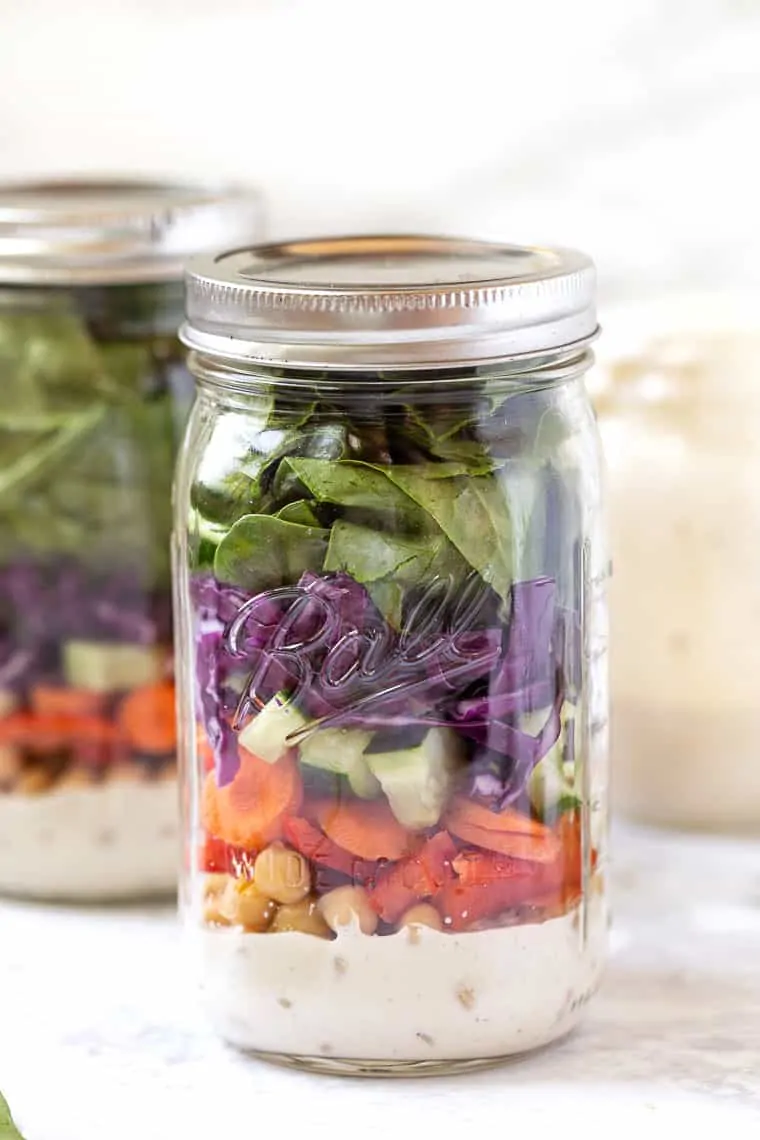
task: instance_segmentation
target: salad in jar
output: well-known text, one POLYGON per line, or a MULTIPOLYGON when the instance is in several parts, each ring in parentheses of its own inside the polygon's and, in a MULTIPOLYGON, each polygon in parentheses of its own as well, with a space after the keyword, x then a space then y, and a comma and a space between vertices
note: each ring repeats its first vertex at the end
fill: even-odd
POLYGON ((178 290, 154 287, 15 294, 0 308, 0 646, 0 888, 25 893, 95 895, 168 888, 172 882, 176 845, 176 748, 169 551, 170 492, 176 440, 189 404, 187 377, 175 337, 149 328, 178 290))
MULTIPOLYGON (((583 350, 526 363, 393 371, 280 366, 215 358, 206 339, 211 321, 194 320, 191 276, 190 321, 184 331, 199 386, 177 478, 175 531, 180 652, 180 717, 187 760, 185 909, 197 943, 205 1005, 220 1034, 238 1046, 288 1063, 337 1072, 425 1071, 466 1066, 544 1044, 572 1028, 597 983, 603 955, 606 722, 605 552, 601 537, 595 425, 580 378, 589 360, 583 350)), ((292 270, 295 280, 320 280, 322 244, 304 244, 292 270)), ((272 247, 241 253, 241 297, 272 247)), ((222 308, 206 265, 198 274, 215 320, 222 308)), ((377 272, 396 271, 396 254, 387 254, 377 272)), ((291 268, 276 262, 278 289, 291 268)), ((335 254, 329 280, 343 270, 335 254)), ((372 258, 363 248, 362 274, 372 258)))
POLYGON ((178 835, 170 548, 172 479, 176 452, 192 399, 192 384, 176 333, 182 309, 181 255, 204 248, 211 227, 236 237, 249 224, 254 204, 241 197, 157 184, 114 182, 0 187, 0 891, 46 898, 105 899, 169 892, 176 887, 178 835))

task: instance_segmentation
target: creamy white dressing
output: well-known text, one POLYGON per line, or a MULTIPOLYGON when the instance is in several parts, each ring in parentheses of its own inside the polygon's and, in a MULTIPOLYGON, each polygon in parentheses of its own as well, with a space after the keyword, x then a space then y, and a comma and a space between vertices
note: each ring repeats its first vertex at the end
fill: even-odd
POLYGON ((757 444, 760 428, 758 370, 757 297, 744 306, 739 298, 714 296, 670 304, 660 298, 654 310, 635 311, 605 321, 608 359, 596 401, 609 467, 609 497, 614 571, 611 584, 613 639, 612 666, 614 790, 618 807, 644 821, 719 829, 756 829, 760 823, 760 765, 756 762, 760 720, 756 683, 760 661, 760 499, 757 476, 757 444))
POLYGON ((581 909, 540 924, 504 927, 455 935, 421 926, 389 936, 364 936, 355 928, 344 928, 333 942, 300 933, 255 934, 228 928, 208 928, 199 932, 197 946, 204 1004, 213 1027, 227 1041, 246 1050, 301 1057, 415 1062, 495 1058, 529 1050, 561 1037, 574 1027, 599 981, 605 953, 606 921, 602 899, 597 896, 584 915, 581 909))
POLYGON ((135 898, 146 895, 171 893, 176 886, 179 848, 176 780, 121 779, 115 776, 103 783, 67 787, 65 782, 41 794, 0 794, 0 891, 38 898, 89 901, 135 898))

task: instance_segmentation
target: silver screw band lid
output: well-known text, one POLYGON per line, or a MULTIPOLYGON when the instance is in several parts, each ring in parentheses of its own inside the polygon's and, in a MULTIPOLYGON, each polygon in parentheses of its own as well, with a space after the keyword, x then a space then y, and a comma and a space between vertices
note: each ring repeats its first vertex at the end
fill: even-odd
POLYGON ((0 184, 0 285, 85 285, 132 283, 181 279, 185 264, 192 256, 236 244, 261 240, 263 212, 260 196, 250 188, 183 185, 157 181, 107 179, 52 181, 0 184))
POLYGON ((395 369, 485 363, 516 356, 539 354, 589 342, 596 335, 595 270, 590 258, 570 249, 517 246, 452 237, 417 235, 378 235, 318 239, 263 245, 199 258, 190 263, 187 275, 186 321, 181 334, 186 345, 201 353, 234 360, 298 367, 356 369, 395 369))

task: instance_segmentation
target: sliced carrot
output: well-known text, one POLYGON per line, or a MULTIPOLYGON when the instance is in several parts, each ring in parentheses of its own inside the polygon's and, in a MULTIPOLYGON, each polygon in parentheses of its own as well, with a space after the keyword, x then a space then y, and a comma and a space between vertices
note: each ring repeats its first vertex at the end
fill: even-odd
POLYGON ((237 874, 240 867, 252 864, 252 860, 255 853, 246 851, 238 847, 232 846, 217 838, 208 837, 198 853, 199 868, 206 873, 216 873, 237 874))
MULTIPOLYGON (((546 921, 550 919, 563 916, 580 904, 582 897, 580 889, 573 891, 550 891, 530 899, 528 904, 535 912, 535 921, 546 921)), ((522 915, 520 921, 526 921, 522 915)))
POLYGON ((283 822, 283 833, 288 842, 299 852, 312 862, 351 878, 354 882, 363 884, 372 879, 377 871, 377 865, 375 861, 362 860, 336 844, 318 828, 302 817, 290 817, 283 822))
POLYGON ((40 716, 69 716, 96 715, 102 712, 106 701, 105 694, 79 688, 43 684, 33 687, 30 693, 30 702, 33 712, 40 716))
POLYGON ((175 695, 174 685, 168 680, 139 687, 132 691, 122 700, 117 713, 118 722, 125 736, 135 751, 148 754, 162 754, 174 751, 177 745, 176 728, 175 695))
POLYGON ((562 849, 560 839, 548 829, 541 835, 530 835, 496 831, 478 827, 453 817, 448 817, 447 822, 450 831, 460 839, 481 848, 517 859, 540 863, 552 863, 558 858, 562 849))
POLYGON ((221 819, 219 807, 219 797, 220 791, 217 786, 215 777, 213 772, 207 774, 202 787, 200 805, 200 813, 202 825, 210 838, 218 840, 221 832, 221 819))
POLYGON ((529 903, 535 898, 542 898, 546 892, 545 874, 542 865, 513 861, 519 865, 510 876, 487 883, 479 882, 467 883, 459 879, 452 879, 445 884, 434 901, 443 920, 445 928, 454 931, 464 931, 483 919, 492 918, 513 907, 529 903))
POLYGON ((315 817, 323 830, 336 844, 362 859, 375 860, 383 859, 392 861, 403 857, 410 848, 410 838, 408 833, 398 821, 384 802, 338 802, 326 800, 314 804, 312 809, 315 817))
POLYGON ((395 922, 415 903, 435 895, 448 880, 453 877, 452 863, 457 853, 457 849, 447 831, 439 831, 424 843, 419 850, 400 861, 384 867, 378 872, 375 883, 369 893, 370 903, 383 920, 390 923, 395 922))
POLYGON ((37 715, 33 713, 16 713, 0 721, 0 744, 7 744, 39 752, 51 752, 66 748, 74 750, 79 746, 116 747, 121 741, 121 734, 117 726, 107 719, 89 715, 70 716, 66 715, 37 715))
POLYGON ((542 837, 550 830, 543 824, 520 812, 508 807, 497 812, 475 801, 460 796, 453 801, 447 814, 447 818, 452 818, 483 829, 542 837))
POLYGON ((526 874, 525 860, 472 848, 465 848, 456 855, 452 865, 458 879, 462 886, 487 885, 522 876, 526 874))
MULTIPOLYGON (((556 832, 562 846, 561 862, 562 866, 562 895, 566 910, 576 903, 582 894, 584 887, 584 873, 580 813, 564 813, 556 827, 556 832)), ((596 870, 599 858, 599 851, 592 847, 589 853, 589 861, 591 874, 596 870)))
POLYGON ((297 764, 292 753, 286 753, 273 765, 240 748, 240 767, 231 783, 219 789, 214 773, 207 774, 202 799, 202 821, 208 833, 232 845, 249 850, 259 850, 275 839, 281 837, 284 817, 298 811, 302 792, 301 782, 297 764))
POLYGON ((0 720, 0 743, 23 748, 36 742, 41 750, 58 750, 68 742, 70 730, 70 717, 39 717, 29 712, 17 712, 0 720))
POLYGON ((540 893, 556 892, 561 888, 564 881, 565 865, 561 855, 552 862, 530 862, 520 858, 511 857, 475 849, 469 848, 461 851, 453 861, 453 867, 459 881, 464 886, 486 886, 512 879, 524 879, 527 875, 540 893))
POLYGON ((582 881, 582 860, 581 821, 579 813, 563 815, 556 827, 556 833, 561 846, 561 857, 563 864, 565 887, 570 892, 580 890, 582 881))
POLYGON ((203 771, 208 772, 214 770, 215 764, 214 752, 206 734, 205 729, 200 725, 196 725, 196 745, 197 753, 201 763, 203 771))
POLYGON ((464 929, 481 919, 492 917, 513 906, 531 906, 541 921, 565 914, 579 902, 581 895, 581 869, 580 820, 579 816, 564 816, 555 829, 549 832, 551 847, 542 846, 533 854, 544 855, 553 850, 554 858, 526 859, 524 850, 481 850, 485 843, 518 840, 522 843, 542 843, 534 837, 497 835, 480 828, 477 848, 464 849, 453 859, 453 868, 457 876, 456 882, 445 887, 440 903, 446 912, 443 916, 450 929, 464 929))

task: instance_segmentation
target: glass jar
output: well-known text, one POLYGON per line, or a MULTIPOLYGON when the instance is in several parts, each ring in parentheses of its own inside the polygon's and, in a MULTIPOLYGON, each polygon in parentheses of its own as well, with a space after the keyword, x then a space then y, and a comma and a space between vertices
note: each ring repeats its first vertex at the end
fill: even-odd
POLYGON ((214 242, 250 238, 260 207, 253 196, 164 185, 105 183, 14 185, 0 189, 0 890, 21 895, 71 899, 104 899, 171 891, 175 887, 178 840, 170 565, 171 485, 176 448, 192 399, 192 386, 176 336, 182 312, 182 261, 214 242))
POLYGON ((593 267, 583 255, 440 238, 338 238, 251 249, 197 262, 189 274, 185 338, 199 387, 176 480, 176 591, 187 872, 182 902, 211 1022, 228 1042, 274 1060, 324 1071, 399 1074, 468 1068, 543 1044, 571 1030, 598 982, 605 941, 606 696, 605 551, 601 522, 597 434, 582 380, 595 330, 593 267))
POLYGON ((615 711, 612 745, 616 807, 638 820, 654 824, 720 831, 760 831, 760 766, 757 762, 760 716, 756 681, 760 658, 754 622, 760 619, 760 498, 756 471, 760 420, 758 296, 730 293, 662 296, 654 302, 609 313, 605 355, 593 390, 609 465, 613 555, 616 571, 611 591, 612 621, 617 632, 612 657, 612 698, 615 711))

